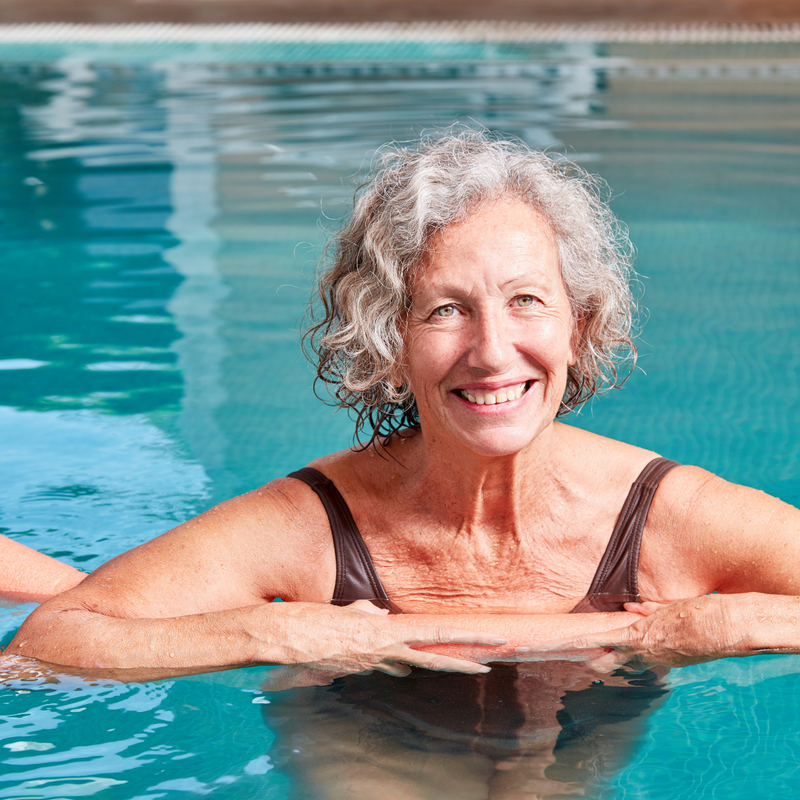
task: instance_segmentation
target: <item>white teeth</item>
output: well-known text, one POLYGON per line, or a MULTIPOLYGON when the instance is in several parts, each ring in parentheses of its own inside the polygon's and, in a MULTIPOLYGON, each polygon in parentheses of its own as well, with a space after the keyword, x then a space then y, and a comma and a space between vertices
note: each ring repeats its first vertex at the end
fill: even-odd
POLYGON ((485 394, 469 393, 464 390, 461 391, 461 395, 471 403, 480 405, 484 404, 489 405, 499 404, 519 399, 525 390, 527 384, 523 383, 514 387, 510 387, 494 393, 488 392, 485 394))

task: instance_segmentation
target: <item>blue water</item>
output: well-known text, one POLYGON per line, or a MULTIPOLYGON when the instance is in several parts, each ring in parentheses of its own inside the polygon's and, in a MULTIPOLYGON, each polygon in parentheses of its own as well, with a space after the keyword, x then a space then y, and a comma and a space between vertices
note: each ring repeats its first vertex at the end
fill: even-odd
MULTIPOLYGON (((0 51, 0 270, 5 291, 0 296, 0 531, 87 570, 219 500, 248 490, 350 442, 351 422, 315 400, 297 339, 304 304, 327 231, 336 227, 373 148, 458 119, 519 135, 531 144, 567 154, 607 179, 637 247, 647 318, 638 369, 623 390, 596 400, 574 422, 705 468, 800 504, 800 229, 800 83, 795 52, 785 46, 661 48, 583 44, 534 49, 412 51, 409 63, 381 61, 372 51, 279 52, 197 53, 79 51, 38 54, 0 51)), ((264 669, 243 670, 129 686, 110 681, 15 679, 0 696, 0 798, 177 798, 196 795, 285 799, 291 791, 290 766, 275 757, 277 744, 261 685, 264 669)), ((795 730, 798 658, 772 656, 720 662, 672 671, 668 697, 633 734, 629 759, 586 796, 649 799, 791 796, 800 790, 795 730)), ((0 629, 6 642, 32 606, 0 608, 0 629)))

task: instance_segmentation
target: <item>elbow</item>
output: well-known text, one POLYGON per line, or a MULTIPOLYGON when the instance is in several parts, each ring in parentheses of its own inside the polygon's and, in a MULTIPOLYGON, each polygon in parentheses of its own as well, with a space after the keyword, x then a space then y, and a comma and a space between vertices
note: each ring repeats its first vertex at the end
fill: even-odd
POLYGON ((102 637, 97 636, 95 615, 79 607, 63 607, 50 601, 32 612, 3 652, 4 656, 21 656, 52 664, 85 668, 97 668, 102 666, 98 643, 102 637))

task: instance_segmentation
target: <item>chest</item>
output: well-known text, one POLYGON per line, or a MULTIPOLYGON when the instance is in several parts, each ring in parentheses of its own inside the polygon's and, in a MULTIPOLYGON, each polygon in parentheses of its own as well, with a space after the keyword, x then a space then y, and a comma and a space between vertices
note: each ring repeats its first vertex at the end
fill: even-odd
POLYGON ((588 590, 609 540, 614 524, 614 514, 587 516, 576 519, 576 515, 554 515, 513 526, 487 525, 480 528, 451 526, 406 512, 379 524, 365 524, 362 534, 379 577, 390 598, 406 613, 455 613, 477 610, 499 613, 564 613, 570 611, 588 590))

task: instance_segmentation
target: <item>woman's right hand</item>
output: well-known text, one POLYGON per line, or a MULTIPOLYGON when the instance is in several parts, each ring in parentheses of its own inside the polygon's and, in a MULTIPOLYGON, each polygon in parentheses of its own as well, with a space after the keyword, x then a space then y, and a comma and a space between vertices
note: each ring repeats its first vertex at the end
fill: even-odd
POLYGON ((399 677, 409 675, 412 666, 438 671, 472 674, 489 672, 489 667, 472 661, 416 650, 414 646, 442 644, 463 644, 496 647, 507 643, 506 639, 492 634, 445 627, 420 625, 398 624, 395 618, 367 601, 362 600, 345 607, 307 603, 285 603, 280 609, 284 622, 280 635, 292 663, 271 672, 269 680, 271 691, 304 685, 325 685, 341 675, 378 671, 399 677))

